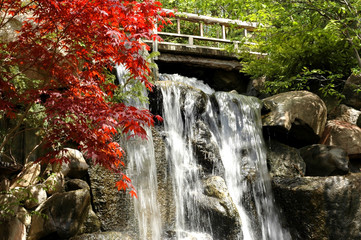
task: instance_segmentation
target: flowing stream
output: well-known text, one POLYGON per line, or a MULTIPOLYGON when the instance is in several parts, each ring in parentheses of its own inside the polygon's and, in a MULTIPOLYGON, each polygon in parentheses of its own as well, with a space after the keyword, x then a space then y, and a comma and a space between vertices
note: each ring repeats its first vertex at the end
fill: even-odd
POLYGON ((200 239, 204 240, 219 239, 219 229, 211 222, 215 220, 202 204, 203 199, 212 199, 204 194, 205 190, 204 181, 216 175, 223 179, 228 190, 231 201, 235 207, 234 214, 239 220, 240 226, 233 234, 231 239, 258 240, 286 240, 291 239, 289 233, 281 226, 279 216, 274 206, 274 200, 267 170, 265 149, 262 137, 260 111, 261 106, 260 101, 255 98, 242 96, 236 93, 216 92, 208 86, 197 80, 175 75, 161 74, 157 86, 161 89, 164 126, 164 134, 166 145, 166 159, 168 163, 173 185, 173 196, 175 208, 175 215, 174 234, 172 238, 164 238, 164 227, 161 222, 160 209, 157 198, 157 175, 151 131, 148 130, 149 141, 130 141, 126 147, 130 161, 129 174, 138 192, 138 200, 135 200, 134 207, 139 229, 139 239, 200 239), (211 171, 207 171, 199 160, 199 153, 195 147, 195 139, 214 149, 207 154, 217 160, 212 163, 211 171), (203 135, 208 137, 204 140, 198 138, 203 135))

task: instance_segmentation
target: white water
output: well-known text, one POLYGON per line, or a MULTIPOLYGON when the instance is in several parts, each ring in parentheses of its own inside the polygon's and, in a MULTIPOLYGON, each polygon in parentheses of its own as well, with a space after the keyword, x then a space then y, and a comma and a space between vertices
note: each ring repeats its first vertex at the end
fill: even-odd
MULTIPOLYGON (((135 187, 137 192, 137 198, 134 198, 134 212, 138 226, 138 239, 145 240, 149 239, 156 240, 161 239, 162 226, 160 212, 157 199, 157 191, 158 187, 157 182, 156 167, 154 153, 154 148, 152 134, 151 130, 147 127, 146 131, 148 140, 143 140, 137 137, 126 141, 124 141, 128 163, 127 175, 132 179, 132 183, 135 187)), ((127 69, 122 65, 117 67, 117 76, 120 84, 124 84, 123 80, 127 78, 127 69)), ((128 103, 139 108, 148 109, 148 105, 147 104, 129 100, 131 101, 128 103)), ((129 91, 131 87, 130 86, 124 90, 129 91)), ((145 88, 144 93, 146 94, 145 88)))
MULTIPOLYGON (((290 239, 290 234, 281 227, 278 215, 274 207, 274 201, 267 169, 264 143, 262 139, 260 111, 260 103, 255 99, 231 93, 217 92, 214 98, 218 104, 212 104, 208 99, 206 112, 200 116, 208 125, 219 146, 222 161, 225 168, 225 179, 228 189, 240 215, 242 225, 243 239, 248 240, 285 240, 290 239), (258 216, 251 216, 249 210, 244 209, 245 199, 254 200, 258 216), (258 219, 256 224, 254 219, 258 219)), ((161 79, 179 82, 175 84, 162 84, 164 123, 169 148, 167 154, 168 161, 172 162, 172 174, 174 178, 175 197, 177 213, 176 223, 177 231, 206 232, 212 234, 212 229, 204 224, 207 220, 207 216, 200 216, 195 199, 198 193, 203 191, 200 181, 199 170, 192 149, 190 140, 194 135, 192 127, 195 123, 195 105, 197 101, 195 92, 203 90, 206 94, 212 94, 214 91, 202 83, 193 79, 189 79, 176 75, 169 75, 163 74, 161 79), (182 94, 181 86, 188 83, 194 89, 182 94), (181 108, 184 108, 184 116, 181 115, 181 108)), ((178 234, 178 239, 182 238, 178 234)))
MULTIPOLYGON (((159 77, 168 82, 160 83, 163 96, 163 115, 167 146, 166 153, 173 179, 174 201, 176 206, 175 223, 177 239, 190 239, 209 240, 213 234, 209 217, 202 215, 197 204, 197 199, 203 191, 201 168, 197 163, 193 151, 191 140, 195 135, 193 127, 197 119, 195 115, 200 100, 199 96, 206 93, 206 109, 198 118, 208 125, 213 138, 218 145, 225 170, 224 178, 229 192, 236 206, 242 222, 242 232, 244 240, 290 240, 290 234, 282 228, 276 211, 266 164, 265 150, 261 131, 260 104, 256 99, 242 96, 236 94, 220 92, 215 93, 210 87, 195 79, 184 78, 178 75, 169 75, 163 74, 159 77), (257 216, 252 215, 248 201, 254 201, 257 216), (214 94, 212 102, 208 99, 214 94), (173 84, 168 81, 178 82, 173 84), (189 91, 184 91, 187 87, 189 91)), ((138 225, 138 235, 140 240, 150 239, 155 240, 162 239, 162 223, 156 194, 158 190, 154 154, 154 149, 151 132, 147 130, 149 141, 139 140, 128 141, 126 145, 128 160, 128 174, 137 190, 138 198, 134 200, 134 210, 138 225)), ((242 240, 242 235, 237 237, 242 240)), ((124 74, 120 72, 118 77, 124 74)))

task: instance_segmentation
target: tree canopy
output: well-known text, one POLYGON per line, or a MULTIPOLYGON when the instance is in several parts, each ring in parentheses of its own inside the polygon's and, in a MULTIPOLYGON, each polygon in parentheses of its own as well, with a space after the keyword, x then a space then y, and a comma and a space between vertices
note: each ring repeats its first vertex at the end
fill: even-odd
MULTIPOLYGON (((143 55, 146 45, 140 40, 158 38, 153 32, 155 24, 165 22, 165 14, 161 9, 161 4, 152 0, 134 1, 112 0, 35 0, 0 0, 0 120, 9 119, 12 124, 0 131, 0 155, 2 160, 15 160, 9 150, 16 135, 21 131, 33 128, 42 139, 40 146, 46 150, 45 155, 39 160, 50 163, 66 161, 59 153, 70 143, 75 144, 85 155, 88 159, 118 173, 120 178, 117 183, 118 189, 126 189, 132 187, 130 180, 123 172, 123 150, 114 139, 115 134, 124 134, 146 138, 144 127, 152 125, 155 120, 149 111, 135 108, 113 99, 119 89, 107 76, 115 64, 123 64, 128 68, 131 78, 143 83, 149 89, 153 86, 149 80, 150 72, 147 60, 143 55)), ((136 194, 132 188, 131 194, 136 194)))
POLYGON ((243 71, 255 78, 262 76, 267 76, 267 90, 274 93, 282 91, 308 89, 313 85, 320 89, 321 94, 327 95, 337 95, 346 77, 353 71, 359 71, 361 64, 359 53, 361 49, 360 40, 361 40, 360 19, 361 2, 354 0, 338 0, 324 1, 318 0, 312 1, 306 0, 294 1, 274 0, 270 1, 250 0, 242 0, 238 1, 224 0, 219 1, 209 0, 196 1, 192 0, 163 0, 164 6, 169 8, 178 7, 179 11, 186 11, 206 15, 250 21, 259 23, 258 31, 253 34, 248 41, 256 42, 256 45, 247 46, 241 57, 244 67, 243 71), (251 54, 249 50, 263 54, 263 56, 251 54))

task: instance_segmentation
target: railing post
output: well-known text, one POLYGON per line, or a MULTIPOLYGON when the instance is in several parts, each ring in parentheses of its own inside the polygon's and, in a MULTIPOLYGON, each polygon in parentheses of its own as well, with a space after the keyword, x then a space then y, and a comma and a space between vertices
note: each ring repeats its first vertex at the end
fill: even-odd
POLYGON ((177 19, 177 34, 180 34, 181 32, 180 23, 180 19, 177 19))
POLYGON ((244 36, 247 37, 248 33, 247 29, 245 27, 244 29, 244 36))
POLYGON ((226 32, 225 25, 222 25, 222 39, 226 39, 226 32))
POLYGON ((193 37, 191 36, 189 36, 188 41, 189 45, 193 45, 194 44, 193 39, 193 37))
POLYGON ((203 22, 200 22, 200 35, 202 38, 204 33, 203 32, 203 22))

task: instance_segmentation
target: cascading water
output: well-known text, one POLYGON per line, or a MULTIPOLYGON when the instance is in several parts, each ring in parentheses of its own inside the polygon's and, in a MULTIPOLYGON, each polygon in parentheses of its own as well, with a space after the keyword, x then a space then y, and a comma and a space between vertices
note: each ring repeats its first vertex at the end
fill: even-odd
MULTIPOLYGON (((162 104, 164 123, 164 134, 166 145, 166 159, 173 185, 172 189, 175 208, 175 224, 166 227, 161 221, 160 207, 157 200, 157 172, 151 131, 147 129, 148 141, 137 139, 125 142, 128 161, 128 168, 127 173, 131 178, 138 193, 138 199, 134 199, 134 210, 138 229, 137 233, 138 239, 189 239, 210 240, 214 239, 249 240, 290 240, 290 234, 282 228, 274 204, 266 163, 265 150, 262 138, 259 101, 254 98, 242 96, 235 93, 215 92, 210 87, 195 79, 184 78, 178 75, 160 74, 160 78, 164 80, 157 83, 162 93, 162 104), (205 158, 212 158, 207 169, 199 159, 199 150, 195 145, 198 136, 207 136, 207 139, 200 140, 201 144, 207 145, 211 151, 205 154, 205 158), (215 223, 220 216, 219 212, 226 215, 226 223, 222 225, 222 221, 215 223), (173 231, 173 235, 166 237, 164 232, 173 231), (216 188, 212 190, 212 183, 216 188), (228 226, 232 223, 234 228, 228 226), (212 207, 207 206, 208 202, 212 207)), ((118 79, 124 79, 124 69, 120 66, 118 70, 118 79)), ((132 102, 140 107, 148 107, 132 102)))
MULTIPOLYGON (((136 187, 138 198, 134 198, 134 211, 138 226, 138 239, 144 240, 148 239, 157 240, 161 238, 162 224, 157 199, 157 181, 155 160, 154 153, 154 148, 151 129, 147 128, 146 130, 148 139, 146 140, 140 139, 136 137, 126 141, 124 141, 128 163, 127 175, 132 179, 132 183, 136 187)), ((123 81, 129 77, 127 69, 122 65, 116 67, 117 77, 119 83, 125 85, 123 81)), ((140 103, 139 101, 129 100, 128 103, 139 108, 148 109, 148 105, 144 103, 140 103)), ((145 88, 143 93, 146 94, 145 88)), ((130 89, 125 89, 126 91, 130 89)))
POLYGON ((209 236, 203 235, 196 239, 207 239, 210 235, 217 236, 211 226, 209 215, 201 213, 198 199, 204 191, 202 180, 204 176, 194 153, 192 143, 194 136, 194 127, 196 123, 196 114, 208 127, 219 148, 221 158, 224 168, 224 176, 227 187, 240 216, 242 224, 242 233, 234 235, 234 239, 256 240, 261 239, 267 240, 271 239, 275 240, 290 239, 289 233, 282 228, 273 204, 273 198, 266 163, 265 150, 262 138, 260 114, 260 103, 256 99, 232 93, 219 92, 215 93, 209 87, 194 79, 189 79, 176 75, 164 75, 159 77, 173 82, 167 81, 160 83, 163 99, 163 108, 164 128, 168 145, 167 152, 167 160, 171 163, 174 188, 174 195, 176 206, 176 230, 178 239, 182 239, 181 232, 205 232, 209 236), (205 100, 205 108, 203 113, 198 104, 205 100), (253 210, 251 205, 248 201, 253 201, 253 210))

